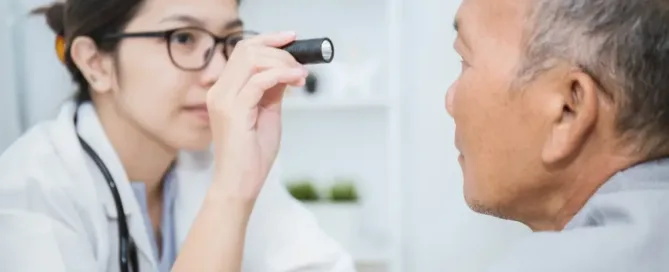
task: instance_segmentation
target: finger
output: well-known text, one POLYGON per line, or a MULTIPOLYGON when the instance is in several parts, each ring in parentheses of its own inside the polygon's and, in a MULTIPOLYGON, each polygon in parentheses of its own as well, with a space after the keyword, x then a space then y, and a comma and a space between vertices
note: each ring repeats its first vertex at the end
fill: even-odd
POLYGON ((292 82, 286 83, 281 83, 265 91, 260 99, 258 103, 259 106, 270 109, 278 107, 280 109, 285 92, 287 86, 298 87, 303 87, 306 83, 306 77, 292 82))
POLYGON ((221 97, 226 100, 235 99, 236 96, 247 82, 250 77, 255 74, 267 70, 277 68, 298 68, 302 66, 295 61, 283 55, 279 50, 267 47, 260 47, 256 48, 247 48, 248 53, 245 52, 246 57, 242 63, 241 58, 237 58, 235 62, 229 61, 226 73, 222 74, 211 89, 221 88, 224 92, 221 97))
POLYGON ((292 31, 284 31, 282 32, 276 32, 272 33, 260 34, 254 37, 242 40, 237 44, 248 45, 260 45, 272 47, 281 47, 290 43, 291 42, 295 41, 296 37, 296 33, 292 31))
POLYGON ((280 111, 287 84, 280 84, 272 88, 265 92, 258 103, 258 107, 267 109, 271 110, 280 111))
POLYGON ((266 55, 262 52, 258 52, 257 54, 249 65, 247 69, 250 71, 249 78, 256 74, 267 70, 281 68, 287 69, 294 68, 301 68, 300 64, 295 65, 288 60, 278 58, 266 55))
POLYGON ((288 67, 303 67, 304 65, 298 62, 291 54, 284 50, 275 48, 267 47, 260 47, 258 50, 258 54, 269 58, 274 58, 280 60, 288 67))
POLYGON ((303 87, 306 83, 306 78, 303 78, 293 83, 284 84, 280 84, 266 91, 260 99, 259 106, 268 109, 280 111, 281 109, 282 103, 287 85, 295 87, 303 87))
MULTIPOLYGON (((258 35, 251 38, 242 40, 236 44, 228 62, 228 65, 235 67, 239 63, 240 67, 244 67, 245 63, 247 69, 240 70, 240 74, 237 75, 229 82, 236 83, 236 85, 232 85, 239 88, 230 88, 236 90, 242 87, 252 74, 258 71, 253 65, 253 61, 257 56, 259 48, 265 48, 269 47, 274 48, 283 46, 295 40, 296 36, 295 32, 289 31, 285 31, 258 35)), ((275 52, 275 56, 281 53, 275 52)), ((287 58, 284 54, 283 58, 287 58)), ((274 50, 279 51, 279 48, 274 50)))
POLYGON ((298 68, 293 68, 289 69, 283 68, 278 68, 272 69, 257 74, 253 76, 239 94, 235 103, 246 108, 252 108, 257 106, 262 98, 265 92, 266 91, 280 84, 295 85, 302 81, 306 77, 307 73, 304 69, 298 68))
POLYGON ((291 67, 302 67, 302 64, 298 63, 293 56, 284 50, 260 45, 245 44, 236 46, 227 64, 229 72, 222 74, 216 84, 225 84, 228 93, 224 96, 230 98, 234 97, 238 92, 246 83, 249 78, 254 74, 274 67, 280 67, 282 62, 284 66, 291 67), (267 59, 274 59, 280 61, 271 61, 267 59))
POLYGON ((283 50, 267 47, 259 47, 255 49, 255 54, 254 61, 251 65, 251 75, 267 70, 277 68, 304 68, 304 66, 298 62, 288 53, 283 50))

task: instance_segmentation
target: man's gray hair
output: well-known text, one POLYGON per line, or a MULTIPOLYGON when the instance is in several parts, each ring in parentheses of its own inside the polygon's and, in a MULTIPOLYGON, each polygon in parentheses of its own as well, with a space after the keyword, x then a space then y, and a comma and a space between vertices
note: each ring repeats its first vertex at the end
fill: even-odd
POLYGON ((669 0, 530 0, 533 2, 526 27, 524 42, 526 46, 519 76, 521 83, 530 80, 559 61, 570 63, 588 73, 597 81, 604 95, 614 102, 618 110, 617 127, 621 135, 635 141, 643 155, 651 157, 669 155, 669 0))

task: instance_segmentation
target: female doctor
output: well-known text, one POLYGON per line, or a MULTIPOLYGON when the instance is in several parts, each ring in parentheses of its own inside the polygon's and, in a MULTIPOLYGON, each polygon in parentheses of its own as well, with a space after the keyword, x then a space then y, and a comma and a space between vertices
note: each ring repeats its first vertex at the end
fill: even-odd
POLYGON ((37 124, 0 156, 0 261, 3 271, 199 271, 256 271, 260 272, 307 271, 354 271, 350 257, 329 237, 320 230, 313 217, 286 192, 277 180, 273 165, 279 147, 282 93, 287 85, 303 85, 307 73, 288 53, 275 48, 295 40, 294 32, 259 35, 244 31, 236 0, 68 0, 40 10, 57 36, 57 51, 78 86, 78 92, 74 101, 66 103, 55 120, 37 124))

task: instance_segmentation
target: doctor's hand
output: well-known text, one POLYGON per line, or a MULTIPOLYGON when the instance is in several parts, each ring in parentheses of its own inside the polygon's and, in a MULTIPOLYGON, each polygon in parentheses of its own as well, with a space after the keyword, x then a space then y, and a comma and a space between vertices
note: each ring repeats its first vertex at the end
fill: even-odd
POLYGON ((286 86, 303 86, 307 75, 307 70, 287 52, 278 48, 295 40, 295 33, 272 33, 258 36, 238 42, 218 80, 208 92, 207 102, 213 138, 216 167, 216 176, 214 182, 223 186, 225 192, 233 197, 239 197, 246 200, 255 201, 265 181, 278 153, 281 137, 281 104, 286 86))

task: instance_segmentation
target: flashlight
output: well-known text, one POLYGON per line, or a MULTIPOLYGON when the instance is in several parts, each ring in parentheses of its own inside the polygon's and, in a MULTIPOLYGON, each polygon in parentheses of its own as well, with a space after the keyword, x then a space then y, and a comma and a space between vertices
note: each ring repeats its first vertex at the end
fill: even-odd
POLYGON ((334 47, 332 41, 328 38, 314 38, 316 39, 297 40, 281 48, 291 54, 299 63, 304 65, 309 64, 330 63, 334 56, 334 47))

